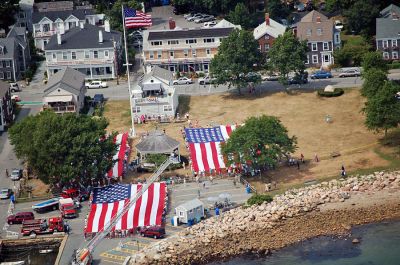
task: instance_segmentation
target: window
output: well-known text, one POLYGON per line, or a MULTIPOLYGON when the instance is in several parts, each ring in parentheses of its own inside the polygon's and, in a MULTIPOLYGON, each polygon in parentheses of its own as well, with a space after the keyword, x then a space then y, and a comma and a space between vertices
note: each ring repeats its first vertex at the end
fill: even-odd
POLYGON ((11 65, 10 60, 9 62, 8 60, 4 62, 6 63, 5 67, 11 67, 11 65))
POLYGON ((268 44, 264 44, 264 51, 268 51, 270 49, 270 45, 268 44))
POLYGON ((271 37, 267 34, 264 36, 265 40, 269 40, 270 38, 271 37))
POLYGON ((206 49, 206 53, 207 55, 211 55, 211 49, 206 49))
POLYGON ((187 39, 186 42, 186 44, 193 44, 197 43, 197 40, 195 39, 187 39))
POLYGON ((76 58, 76 52, 71 52, 71 57, 74 61, 76 58))
POLYGON ((184 56, 187 57, 188 55, 188 50, 186 48, 184 51, 184 56))
POLYGON ((172 106, 170 105, 164 105, 163 108, 164 112, 167 112, 172 111, 172 106))
POLYGON ((89 59, 90 57, 90 52, 88 51, 84 51, 84 53, 85 59, 89 59))
POLYGON ((43 32, 47 32, 50 31, 50 24, 43 24, 42 29, 43 32))
POLYGON ((320 36, 321 36, 323 31, 321 30, 323 29, 318 28, 317 31, 317 35, 320 36))
POLYGON ((152 51, 149 52, 149 57, 150 59, 154 59, 154 52, 152 51))
POLYGON ((397 51, 393 51, 392 54, 392 59, 398 59, 398 52, 397 51))
POLYGON ((312 63, 314 64, 318 63, 318 55, 312 55, 312 63))
POLYGON ((109 57, 109 51, 105 50, 107 51, 104 51, 104 57, 107 58, 109 57))
POLYGON ((388 52, 384 52, 383 55, 384 60, 385 59, 389 59, 389 53, 388 52))
POLYGON ((192 214, 193 213, 193 209, 191 209, 190 211, 189 209, 189 214, 192 214))
POLYGON ((179 212, 179 217, 184 217, 184 212, 182 211, 179 212))
POLYGON ((43 46, 46 46, 48 44, 48 40, 43 40, 43 46))
POLYGON ((25 18, 25 12, 20 12, 19 14, 19 18, 25 18))
POLYGON ((194 56, 195 58, 196 54, 196 49, 192 49, 192 56, 194 56))
POLYGON ((306 58, 305 64, 309 64, 309 56, 307 54, 307 60, 306 58))
POLYGON ((4 73, 2 72, 0 72, 0 79, 4 79, 4 73))
POLYGON ((383 48, 387 48, 388 46, 388 40, 383 40, 382 43, 383 48))
POLYGON ((329 63, 330 61, 330 55, 324 55, 323 58, 325 63, 329 63))
POLYGON ((172 59, 174 56, 174 51, 170 51, 169 54, 172 59))
POLYGON ((151 44, 153 46, 158 46, 162 45, 162 41, 152 41, 151 44))
POLYGON ((336 43, 339 43, 340 42, 339 37, 341 35, 337 34, 335 35, 336 41, 336 43))
POLYGON ((67 52, 63 52, 62 55, 63 56, 63 60, 67 60, 68 57, 67 52))
POLYGON ((141 112, 141 107, 137 106, 135 107, 133 107, 132 110, 133 113, 137 113, 141 112))
POLYGON ((54 61, 57 57, 56 53, 52 53, 52 58, 54 61))
POLYGON ((306 34, 307 36, 311 36, 312 32, 312 30, 311 29, 307 29, 306 34))
POLYGON ((312 47, 312 51, 317 51, 317 43, 312 43, 311 45, 312 47))
POLYGON ((215 39, 213 38, 206 38, 202 41, 204 41, 204 43, 211 43, 215 42, 215 39))
POLYGON ((7 79, 11 79, 11 72, 7 72, 7 79))
POLYGON ((93 51, 93 58, 96 58, 97 60, 98 56, 98 51, 93 51))
POLYGON ((327 42, 323 42, 323 50, 329 50, 329 43, 327 42))
POLYGON ((179 41, 177 40, 169 40, 168 43, 168 45, 175 45, 179 44, 179 41))
POLYGON ((393 39, 392 42, 392 47, 397 47, 397 39, 393 39))
POLYGON ((160 59, 162 58, 162 51, 157 51, 157 58, 160 59))

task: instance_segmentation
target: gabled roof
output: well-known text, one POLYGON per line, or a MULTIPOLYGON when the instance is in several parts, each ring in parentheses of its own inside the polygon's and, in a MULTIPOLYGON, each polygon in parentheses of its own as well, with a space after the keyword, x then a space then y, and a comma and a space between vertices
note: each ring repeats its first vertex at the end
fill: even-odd
POLYGON ((11 37, 7 38, 0 38, 0 46, 4 47, 5 49, 6 50, 2 53, 4 54, 0 54, 0 58, 14 58, 16 43, 17 43, 15 37, 11 37))
POLYGON ((121 33, 116 31, 111 30, 110 32, 106 32, 103 27, 99 27, 85 23, 84 28, 76 27, 67 31, 66 33, 61 36, 62 42, 60 45, 57 42, 57 34, 53 35, 50 39, 49 43, 45 47, 45 51, 52 50, 63 50, 76 49, 99 48, 112 48, 114 44, 113 45, 113 40, 118 42, 121 37, 121 33), (102 31, 103 37, 103 42, 99 44, 99 31, 102 31))
POLYGON ((75 10, 70 10, 58 11, 38 12, 34 12, 32 16, 32 23, 34 24, 39 23, 42 19, 46 17, 47 18, 54 22, 55 20, 60 19, 64 21, 66 19, 72 15, 76 17, 80 20, 85 20, 85 16, 88 15, 93 15, 94 13, 92 9, 79 9, 75 10))
POLYGON ((43 94, 47 95, 56 89, 61 88, 75 95, 79 95, 81 90, 84 88, 85 75, 78 71, 68 67, 66 67, 59 71, 55 74, 50 77, 43 94))
POLYGON ((190 210, 196 208, 200 206, 204 206, 203 202, 200 200, 196 198, 190 201, 184 202, 186 203, 181 204, 175 208, 182 208, 186 210, 190 210))
POLYGON ((279 23, 272 19, 269 19, 269 25, 267 25, 265 21, 254 29, 253 34, 255 39, 257 40, 266 35, 267 34, 275 38, 276 38, 280 35, 283 35, 286 30, 286 26, 283 25, 279 23))
POLYGON ((300 22, 316 22, 318 17, 321 19, 321 22, 330 20, 327 17, 321 13, 317 11, 313 10, 303 17, 300 22))
POLYGON ((162 68, 158 66, 153 66, 152 70, 150 73, 151 75, 160 79, 166 83, 168 84, 173 80, 173 76, 172 72, 166 69, 162 68))
POLYGON ((399 19, 387 18, 377 18, 376 21, 376 39, 392 38, 396 38, 396 39, 400 38, 400 21, 399 19))
POLYGON ((2 99, 9 90, 10 86, 10 84, 1 80, 0 81, 0 99, 2 99))
POLYGON ((148 31, 148 41, 159 40, 183 39, 197 38, 208 37, 226 37, 231 33, 234 28, 231 27, 227 28, 212 27, 214 28, 200 28, 192 29, 170 30, 152 30, 148 31))
POLYGON ((302 18, 301 20, 297 25, 297 37, 302 40, 315 41, 315 42, 322 41, 333 41, 333 37, 334 25, 332 20, 330 20, 324 15, 314 10, 302 18), (320 18, 320 22, 318 22, 318 18, 320 18))
POLYGON ((234 28, 241 29, 241 26, 240 25, 236 25, 224 19, 223 19, 217 23, 214 27, 215 28, 234 28))
POLYGON ((22 27, 20 27, 12 26, 8 34, 7 33, 7 38, 15 38, 15 41, 24 49, 26 48, 28 44, 26 41, 27 37, 26 36, 26 28, 22 27))
POLYGON ((382 10, 381 12, 380 10, 380 14, 382 18, 392 18, 394 13, 395 14, 399 17, 400 17, 400 7, 396 5, 392 4, 382 10))

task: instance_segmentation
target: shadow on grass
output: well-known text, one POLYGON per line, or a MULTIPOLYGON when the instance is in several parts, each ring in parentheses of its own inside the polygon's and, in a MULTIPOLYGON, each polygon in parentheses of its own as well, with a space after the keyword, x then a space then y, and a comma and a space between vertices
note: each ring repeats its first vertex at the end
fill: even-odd
POLYGON ((191 110, 190 109, 191 96, 184 95, 180 95, 179 98, 179 104, 177 110, 177 114, 178 112, 181 116, 182 117, 191 110))

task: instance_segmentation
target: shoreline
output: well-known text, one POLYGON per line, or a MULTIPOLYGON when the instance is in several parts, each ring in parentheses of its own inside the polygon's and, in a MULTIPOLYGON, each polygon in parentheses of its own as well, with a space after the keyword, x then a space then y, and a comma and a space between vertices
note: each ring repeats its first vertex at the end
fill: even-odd
POLYGON ((264 203, 259 206, 244 207, 232 210, 217 218, 211 218, 186 229, 177 236, 160 241, 157 245, 146 248, 132 258, 131 264, 205 264, 218 261, 225 261, 248 254, 268 255, 273 251, 320 236, 346 236, 350 234, 352 226, 392 220, 400 220, 400 172, 387 173, 379 172, 373 175, 351 178, 340 181, 334 180, 309 187, 288 191, 282 195, 275 196, 274 201, 268 204, 264 203))

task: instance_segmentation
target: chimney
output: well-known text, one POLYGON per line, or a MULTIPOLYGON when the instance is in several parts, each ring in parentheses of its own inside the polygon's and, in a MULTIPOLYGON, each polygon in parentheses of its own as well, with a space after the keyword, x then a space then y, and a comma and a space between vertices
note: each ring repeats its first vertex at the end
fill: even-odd
POLYGON ((84 23, 83 22, 79 22, 80 28, 80 29, 84 29, 84 23))
POLYGON ((321 23, 321 17, 319 15, 316 19, 317 24, 318 23, 321 23))
POLYGON ((103 43, 103 35, 102 30, 99 30, 99 43, 103 43))
POLYGON ((105 32, 110 32, 110 25, 109 20, 105 20, 104 24, 105 30, 105 32))
POLYGON ((57 41, 58 45, 61 45, 62 41, 61 38, 61 34, 59 33, 57 33, 57 41))
POLYGON ((268 25, 269 27, 270 23, 270 18, 269 13, 265 13, 265 21, 266 25, 268 25))
POLYGON ((169 29, 171 30, 175 29, 176 25, 175 20, 171 19, 173 18, 171 16, 169 19, 169 29))

